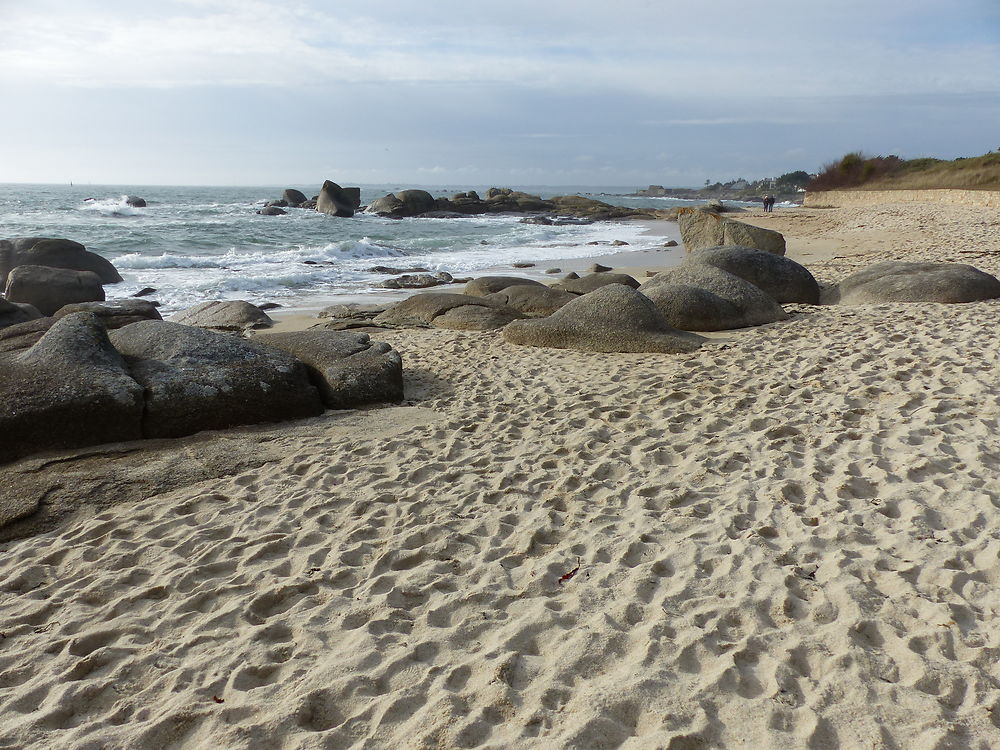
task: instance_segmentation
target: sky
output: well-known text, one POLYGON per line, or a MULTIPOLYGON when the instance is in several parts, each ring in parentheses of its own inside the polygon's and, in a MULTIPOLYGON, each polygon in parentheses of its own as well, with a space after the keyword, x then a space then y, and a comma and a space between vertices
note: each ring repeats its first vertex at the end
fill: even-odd
POLYGON ((1000 0, 812 0, 784 3, 651 0, 507 0, 496 4, 461 0, 372 0, 349 3, 338 0, 159 0, 154 3, 112 0, 0 0, 0 181, 140 185, 319 185, 326 178, 344 184, 694 186, 741 177, 754 179, 802 169, 813 172, 847 152, 951 159, 1000 149, 1000 0))

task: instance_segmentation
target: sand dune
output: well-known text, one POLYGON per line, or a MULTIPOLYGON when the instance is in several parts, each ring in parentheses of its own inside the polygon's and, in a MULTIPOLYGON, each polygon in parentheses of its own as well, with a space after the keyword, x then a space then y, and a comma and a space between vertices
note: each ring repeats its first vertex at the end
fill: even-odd
MULTIPOLYGON (((268 462, 135 501, 85 509, 44 534, 5 543, 0 561, 0 748, 811 748, 990 748, 1000 745, 1000 399, 1000 301, 963 305, 890 305, 852 308, 789 306, 789 321, 720 335, 697 354, 611 355, 513 347, 496 335, 435 330, 386 332, 406 365, 409 406, 353 412, 239 434, 267 449, 268 462)), ((791 247, 827 282, 886 257, 961 257, 995 274, 1000 250, 1000 212, 981 212, 967 231, 966 209, 914 207, 751 215, 761 225, 785 223, 791 247)))

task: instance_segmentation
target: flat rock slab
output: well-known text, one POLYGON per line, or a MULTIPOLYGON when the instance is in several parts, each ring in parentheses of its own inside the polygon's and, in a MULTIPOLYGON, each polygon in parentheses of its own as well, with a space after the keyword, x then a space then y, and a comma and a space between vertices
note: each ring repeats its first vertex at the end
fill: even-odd
POLYGON ((145 406, 141 433, 147 437, 175 437, 211 429, 221 429, 237 425, 297 419, 322 413, 323 406, 316 388, 311 384, 305 365, 284 352, 233 336, 166 321, 142 321, 110 332, 111 341, 126 359, 131 376, 144 388, 145 406))
POLYGON ((510 343, 521 345, 596 352, 646 352, 677 353, 690 352, 700 348, 705 338, 670 327, 651 301, 630 287, 623 285, 608 285, 571 301, 549 317, 536 320, 514 321, 503 330, 503 338, 510 343))
POLYGON ((873 265, 847 277, 831 293, 828 301, 848 305, 933 302, 942 303, 965 303, 1000 298, 1000 282, 997 278, 970 265, 949 263, 912 263, 891 261, 873 265))
POLYGON ((313 329, 305 331, 267 334, 257 338, 256 342, 287 352, 306 365, 312 381, 317 388, 324 403, 328 408, 341 409, 382 402, 400 402, 403 398, 403 383, 401 356, 386 343, 372 341, 367 333, 313 329))

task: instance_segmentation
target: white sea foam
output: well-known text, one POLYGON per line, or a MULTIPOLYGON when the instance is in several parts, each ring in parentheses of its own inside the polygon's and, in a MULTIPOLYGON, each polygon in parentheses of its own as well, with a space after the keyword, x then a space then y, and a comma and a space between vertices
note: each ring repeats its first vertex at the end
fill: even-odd
MULTIPOLYGON (((467 276, 510 264, 593 256, 616 251, 607 246, 614 240, 624 240, 635 250, 660 243, 641 237, 641 226, 631 222, 552 226, 521 223, 521 216, 505 214, 439 219, 389 219, 367 214, 341 219, 306 210, 291 209, 285 217, 264 217, 256 213, 263 201, 281 193, 258 188, 119 187, 98 189, 46 186, 26 195, 23 187, 5 193, 0 186, 0 205, 9 235, 62 236, 77 240, 108 258, 119 268, 126 282, 106 288, 110 297, 122 297, 151 286, 166 312, 212 298, 243 298, 255 303, 274 299, 292 305, 299 299, 333 293, 366 293, 387 276, 369 271, 376 264, 401 268, 423 267, 467 276), (143 195, 150 203, 149 209, 128 206, 126 192, 143 195)), ((385 194, 386 190, 371 188, 362 196, 366 201, 385 194)))
POLYGON ((128 195, 122 195, 117 198, 87 198, 80 207, 80 210, 93 212, 110 217, 130 217, 142 215, 143 210, 127 204, 128 195))

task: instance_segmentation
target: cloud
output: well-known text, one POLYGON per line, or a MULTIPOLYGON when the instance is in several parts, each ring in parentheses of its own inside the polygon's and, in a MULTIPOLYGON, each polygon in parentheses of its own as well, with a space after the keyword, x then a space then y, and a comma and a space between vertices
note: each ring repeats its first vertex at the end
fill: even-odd
MULTIPOLYGON (((520 0, 510 0, 501 8, 440 0, 431 8, 408 2, 388 0, 370 8, 347 6, 332 11, 326 3, 289 0, 278 5, 257 0, 173 0, 143 8, 117 0, 94 4, 54 0, 38 0, 7 13, 0 35, 0 62, 7 75, 20 80, 79 87, 316 86, 348 82, 503 83, 533 88, 634 92, 649 96, 786 96, 979 91, 999 90, 1000 47, 997 38, 976 34, 972 17, 964 41, 954 40, 964 16, 953 9, 917 0, 904 7, 843 0, 836 11, 825 5, 763 14, 745 3, 717 0, 709 24, 703 7, 621 0, 612 13, 603 2, 555 0, 542 6, 520 0), (899 33, 902 23, 912 27, 909 38, 899 33)), ((982 10, 991 24, 997 14, 982 10)))

